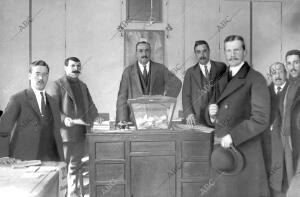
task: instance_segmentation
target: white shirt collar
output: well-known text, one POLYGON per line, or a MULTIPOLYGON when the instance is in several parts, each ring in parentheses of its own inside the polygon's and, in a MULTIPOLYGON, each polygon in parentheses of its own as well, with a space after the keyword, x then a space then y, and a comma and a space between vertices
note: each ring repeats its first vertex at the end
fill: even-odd
MULTIPOLYGON (((138 65, 140 69, 140 70, 143 74, 144 66, 145 65, 142 65, 138 60, 138 65)), ((149 72, 150 66, 150 62, 149 60, 146 64, 146 68, 148 74, 149 72)))
POLYGON ((243 61, 238 65, 233 67, 229 67, 230 72, 231 70, 232 76, 232 77, 235 76, 244 64, 244 61, 243 61))
POLYGON ((274 84, 274 90, 277 95, 277 90, 278 92, 277 87, 278 87, 282 88, 280 90, 282 91, 286 84, 286 80, 284 83, 285 84, 283 84, 280 86, 278 86, 274 84))
MULTIPOLYGON (((200 68, 200 69, 205 77, 208 77, 206 76, 205 75, 205 66, 204 68, 205 65, 200 64, 200 61, 198 64, 200 68)), ((208 73, 210 73, 211 69, 211 64, 210 59, 206 65, 208 70, 208 73)))
POLYGON ((42 113, 41 106, 41 100, 42 98, 40 92, 42 92, 44 96, 44 100, 46 104, 46 102, 45 89, 41 91, 36 89, 37 88, 35 88, 31 86, 32 89, 36 97, 40 112, 42 113))

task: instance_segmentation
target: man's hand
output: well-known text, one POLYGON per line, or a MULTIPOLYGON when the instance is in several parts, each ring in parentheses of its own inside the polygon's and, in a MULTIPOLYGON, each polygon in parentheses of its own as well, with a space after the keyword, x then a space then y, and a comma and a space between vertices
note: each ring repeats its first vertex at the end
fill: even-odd
POLYGON ((193 126, 196 125, 195 117, 194 114, 189 114, 186 119, 186 123, 189 125, 193 126))
POLYGON ((232 143, 232 139, 230 134, 229 134, 225 135, 225 136, 221 138, 221 146, 225 148, 229 148, 230 147, 232 143))
POLYGON ((215 122, 217 113, 218 113, 218 105, 216 104, 210 104, 208 110, 211 121, 213 124, 215 122))
POLYGON ((97 116, 94 120, 94 122, 97 122, 100 126, 102 123, 103 119, 99 116, 97 116))
POLYGON ((66 127, 70 127, 74 125, 73 122, 73 120, 71 118, 67 117, 64 119, 64 122, 66 126, 66 127))

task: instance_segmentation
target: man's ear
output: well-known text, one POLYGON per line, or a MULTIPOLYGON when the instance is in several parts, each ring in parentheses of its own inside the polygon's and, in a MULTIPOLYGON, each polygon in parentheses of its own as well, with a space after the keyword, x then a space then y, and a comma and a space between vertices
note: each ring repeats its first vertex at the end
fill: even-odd
POLYGON ((244 52, 244 57, 248 56, 247 55, 247 49, 245 49, 244 52))

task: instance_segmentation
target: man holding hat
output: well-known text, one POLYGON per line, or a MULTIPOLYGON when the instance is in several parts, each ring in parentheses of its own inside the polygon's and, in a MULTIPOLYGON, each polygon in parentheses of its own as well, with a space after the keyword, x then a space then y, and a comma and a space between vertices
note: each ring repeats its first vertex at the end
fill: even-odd
POLYGON ((261 143, 261 133, 269 126, 270 104, 270 96, 265 79, 262 75, 249 66, 245 60, 246 52, 244 40, 241 36, 235 35, 229 35, 224 42, 224 50, 226 59, 229 66, 216 85, 216 91, 211 103, 208 108, 207 122, 211 125, 215 125, 215 135, 220 141, 220 146, 214 149, 211 157, 212 165, 214 169, 213 176, 219 176, 211 190, 212 196, 217 197, 254 197, 269 196, 268 184, 261 143), (239 164, 244 161, 244 164, 239 164))

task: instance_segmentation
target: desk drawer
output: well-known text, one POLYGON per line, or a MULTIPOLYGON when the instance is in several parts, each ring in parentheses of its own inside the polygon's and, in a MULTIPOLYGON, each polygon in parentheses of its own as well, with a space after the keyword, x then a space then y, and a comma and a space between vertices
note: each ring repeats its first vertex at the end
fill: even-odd
POLYGON ((146 142, 131 142, 131 152, 150 152, 167 151, 175 151, 175 142, 173 141, 165 141, 161 142, 153 141, 148 141, 146 142))

